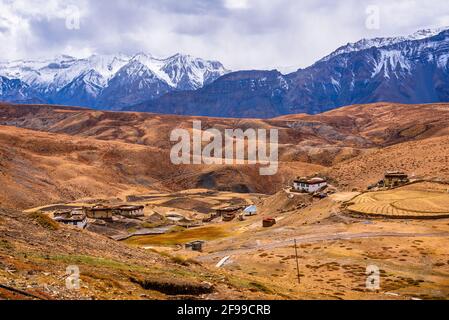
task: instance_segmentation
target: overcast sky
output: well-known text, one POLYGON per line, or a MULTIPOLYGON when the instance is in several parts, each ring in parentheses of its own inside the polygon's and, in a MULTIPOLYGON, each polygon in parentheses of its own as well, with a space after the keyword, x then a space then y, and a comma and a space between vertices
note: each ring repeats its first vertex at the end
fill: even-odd
POLYGON ((178 52, 221 61, 228 69, 265 69, 306 67, 344 44, 368 37, 406 35, 422 28, 449 26, 449 0, 306 0, 76 0, 0 0, 0 60, 45 57, 65 54, 82 57, 95 53, 127 53, 146 52, 158 57, 166 57, 178 52))

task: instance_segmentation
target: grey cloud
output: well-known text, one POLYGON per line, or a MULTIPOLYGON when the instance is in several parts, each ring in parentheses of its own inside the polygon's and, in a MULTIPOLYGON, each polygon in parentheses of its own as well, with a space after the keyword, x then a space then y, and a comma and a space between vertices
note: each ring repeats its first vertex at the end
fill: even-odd
MULTIPOLYGON (((28 14, 15 10, 14 14, 27 21, 28 29, 20 29, 12 36, 11 25, 1 23, 4 13, 0 12, 0 35, 6 46, 14 46, 13 54, 25 56, 38 55, 75 54, 84 50, 100 53, 116 53, 121 52, 130 54, 142 51, 161 56, 167 56, 180 52, 222 61, 229 69, 270 69, 286 66, 305 67, 342 45, 366 37, 386 36, 407 34, 423 27, 436 27, 449 20, 449 8, 446 0, 427 1, 423 0, 345 0, 339 1, 317 0, 246 0, 249 7, 242 9, 231 9, 225 5, 225 0, 83 0, 78 3, 83 14, 80 30, 67 30, 64 19, 59 16, 55 18, 47 12, 28 14), (378 5, 381 10, 381 29, 371 31, 365 27, 366 7, 373 4, 378 5)), ((60 8, 76 2, 61 0, 56 0, 60 8)), ((0 5, 12 5, 11 1, 0 0, 0 5)), ((10 52, 0 48, 0 55, 6 55, 10 52)))

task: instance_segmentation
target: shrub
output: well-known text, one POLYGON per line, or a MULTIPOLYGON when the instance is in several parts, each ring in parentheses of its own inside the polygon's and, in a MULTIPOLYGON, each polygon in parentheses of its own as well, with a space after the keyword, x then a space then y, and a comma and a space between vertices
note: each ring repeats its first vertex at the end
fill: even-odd
POLYGON ((55 221, 43 213, 35 212, 29 215, 31 219, 38 223, 40 226, 46 229, 53 230, 58 230, 60 227, 60 225, 55 221))

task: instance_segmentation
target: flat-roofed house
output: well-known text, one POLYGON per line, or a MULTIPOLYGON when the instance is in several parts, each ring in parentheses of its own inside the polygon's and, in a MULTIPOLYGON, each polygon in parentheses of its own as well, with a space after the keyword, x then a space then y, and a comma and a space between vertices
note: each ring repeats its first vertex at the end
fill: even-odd
POLYGON ((268 218, 263 219, 263 226, 264 228, 268 228, 274 226, 276 224, 276 220, 273 218, 268 217, 268 218))
POLYGON ((77 227, 81 229, 84 229, 87 225, 87 218, 86 214, 83 209, 75 209, 73 210, 64 210, 58 211, 54 213, 54 220, 60 223, 77 227))
POLYGON ((230 207, 225 207, 217 208, 216 211, 216 216, 221 216, 223 221, 228 222, 233 220, 245 207, 243 206, 232 206, 230 207))
POLYGON ((87 214, 87 217, 93 219, 112 219, 113 215, 113 209, 114 208, 101 205, 96 205, 96 206, 88 208, 85 209, 87 214))
POLYGON ((293 187, 294 191, 301 192, 314 193, 321 190, 327 186, 328 185, 326 180, 318 177, 316 177, 311 179, 303 178, 298 179, 293 182, 293 187))
POLYGON ((115 214, 130 218, 141 217, 145 216, 144 215, 144 206, 143 206, 122 205, 114 208, 114 214, 115 214))
POLYGON ((194 251, 200 251, 201 253, 204 243, 205 245, 205 241, 200 240, 197 240, 190 242, 185 245, 186 249, 190 248, 194 251))
POLYGON ((384 186, 388 188, 391 188, 403 185, 408 183, 409 182, 409 178, 407 174, 403 172, 399 171, 388 171, 385 173, 384 182, 384 186))
POLYGON ((230 207, 222 207, 215 209, 217 217, 218 216, 222 216, 226 214, 236 214, 246 208, 243 206, 232 206, 230 207))
POLYGON ((257 207, 256 205, 252 205, 244 209, 244 215, 247 216, 252 216, 257 214, 257 207))

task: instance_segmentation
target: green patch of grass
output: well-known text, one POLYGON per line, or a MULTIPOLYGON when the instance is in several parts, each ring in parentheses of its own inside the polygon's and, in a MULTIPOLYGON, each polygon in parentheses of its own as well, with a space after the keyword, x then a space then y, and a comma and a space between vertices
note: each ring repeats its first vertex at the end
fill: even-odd
POLYGON ((271 289, 270 289, 266 286, 263 284, 259 282, 254 282, 254 281, 249 283, 250 286, 258 291, 260 291, 268 294, 273 293, 271 289))
POLYGON ((55 221, 46 215, 42 213, 36 212, 29 214, 29 217, 36 222, 42 227, 49 230, 53 230, 54 231, 59 229, 60 225, 55 221))
POLYGON ((143 272, 148 271, 148 269, 142 266, 131 264, 125 264, 125 263, 109 259, 102 258, 84 255, 54 255, 47 258, 51 260, 63 262, 67 264, 82 265, 86 265, 96 267, 102 267, 114 269, 119 270, 127 270, 143 272))
POLYGON ((275 292, 269 288, 265 285, 259 282, 253 280, 249 280, 233 276, 232 277, 228 277, 227 279, 232 286, 239 288, 245 288, 251 291, 255 292, 259 291, 268 294, 272 294, 275 292))

